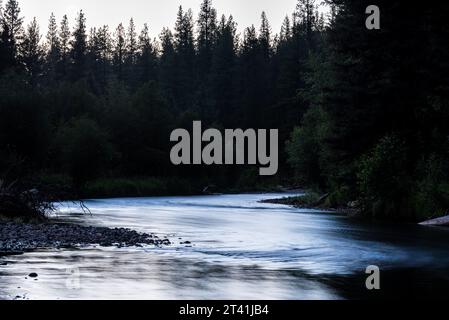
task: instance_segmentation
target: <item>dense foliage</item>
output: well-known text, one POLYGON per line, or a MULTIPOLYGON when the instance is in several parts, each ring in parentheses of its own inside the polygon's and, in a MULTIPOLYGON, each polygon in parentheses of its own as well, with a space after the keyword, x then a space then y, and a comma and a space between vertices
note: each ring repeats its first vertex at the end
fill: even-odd
POLYGON ((151 39, 147 24, 139 33, 132 18, 127 26, 121 24, 114 29, 104 26, 87 30, 85 13, 80 11, 72 28, 66 16, 58 23, 54 14, 50 16, 47 36, 42 37, 36 19, 25 27, 17 0, 7 0, 0 10, 0 167, 5 180, 28 177, 69 184, 97 195, 108 195, 108 190, 125 196, 128 183, 130 193, 145 194, 159 188, 171 192, 193 192, 191 185, 249 188, 266 183, 293 183, 330 192, 329 205, 339 206, 355 200, 368 215, 407 219, 443 214, 449 206, 449 116, 448 99, 449 89, 448 6, 427 2, 416 7, 399 0, 376 0, 382 12, 381 30, 367 30, 365 25, 367 1, 327 0, 328 15, 324 16, 319 9, 318 0, 299 0, 297 8, 291 17, 286 17, 279 34, 273 34, 266 14, 262 13, 259 31, 253 25, 239 35, 233 17, 219 17, 210 0, 203 0, 198 18, 194 18, 191 10, 179 9, 174 30, 164 29, 158 39, 151 39), (263 181, 252 167, 174 167, 169 162, 169 131, 181 127, 190 128, 193 120, 202 120, 205 126, 221 128, 278 128, 284 149, 279 177, 263 181))

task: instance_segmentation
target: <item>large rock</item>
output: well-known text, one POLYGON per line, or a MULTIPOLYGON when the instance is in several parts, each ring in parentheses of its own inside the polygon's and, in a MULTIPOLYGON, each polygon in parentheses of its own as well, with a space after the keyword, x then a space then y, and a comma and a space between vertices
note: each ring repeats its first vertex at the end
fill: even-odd
POLYGON ((449 216, 445 216, 445 217, 438 218, 422 222, 420 225, 429 226, 449 226, 449 216))

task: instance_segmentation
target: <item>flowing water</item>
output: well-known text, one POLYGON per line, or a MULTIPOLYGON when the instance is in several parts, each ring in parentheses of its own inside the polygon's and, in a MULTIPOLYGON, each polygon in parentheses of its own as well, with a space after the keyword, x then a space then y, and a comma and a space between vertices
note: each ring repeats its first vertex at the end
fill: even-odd
POLYGON ((358 222, 337 214, 270 204, 261 204, 260 200, 287 196, 283 194, 243 195, 112 199, 104 200, 91 200, 86 202, 93 215, 71 215, 74 209, 63 206, 58 219, 87 225, 129 228, 169 238, 174 243, 168 247, 103 248, 98 246, 68 250, 42 250, 17 256, 0 258, 7 265, 0 266, 0 298, 7 299, 254 299, 338 299, 372 297, 365 287, 366 269, 369 265, 377 265, 381 271, 381 289, 377 297, 396 297, 412 295, 416 297, 438 296, 449 297, 449 281, 446 273, 449 269, 449 231, 445 229, 410 226, 377 225, 358 222), (36 279, 27 277, 32 271, 40 276, 36 279))

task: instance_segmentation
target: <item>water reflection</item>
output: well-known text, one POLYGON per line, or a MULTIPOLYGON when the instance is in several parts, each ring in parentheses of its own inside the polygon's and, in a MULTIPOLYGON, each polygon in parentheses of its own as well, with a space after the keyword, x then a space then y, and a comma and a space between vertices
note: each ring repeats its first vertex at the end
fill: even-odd
MULTIPOLYGON (((10 299, 18 298, 41 299, 335 299, 350 298, 363 293, 365 267, 374 263, 387 272, 413 269, 425 274, 436 274, 433 269, 446 269, 449 265, 449 233, 445 230, 430 229, 412 226, 402 227, 356 223, 338 215, 321 213, 311 210, 300 210, 278 205, 260 204, 259 200, 280 195, 234 195, 226 196, 97 200, 86 202, 93 214, 82 217, 67 214, 74 208, 63 208, 59 219, 90 225, 131 228, 145 232, 154 232, 162 236, 169 236, 175 243, 172 247, 159 249, 153 247, 120 249, 93 247, 67 251, 45 250, 2 259, 8 264, 0 267, 0 297, 10 299), (39 274, 37 280, 26 277, 31 271, 39 274), (190 240, 191 245, 180 244, 190 240)), ((434 281, 445 282, 442 276, 434 281)))

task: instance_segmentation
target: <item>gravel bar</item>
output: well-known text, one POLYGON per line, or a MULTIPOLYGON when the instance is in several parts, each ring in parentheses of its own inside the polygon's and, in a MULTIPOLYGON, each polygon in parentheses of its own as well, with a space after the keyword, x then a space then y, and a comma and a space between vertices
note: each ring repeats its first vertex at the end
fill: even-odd
POLYGON ((139 233, 133 230, 121 228, 89 227, 72 224, 59 224, 53 223, 33 224, 11 223, 0 223, 0 255, 20 254, 28 251, 53 248, 59 249, 64 248, 74 248, 92 245, 98 245, 104 247, 130 247, 146 245, 161 246, 172 244, 168 239, 160 239, 153 234, 139 233))

